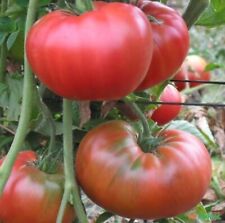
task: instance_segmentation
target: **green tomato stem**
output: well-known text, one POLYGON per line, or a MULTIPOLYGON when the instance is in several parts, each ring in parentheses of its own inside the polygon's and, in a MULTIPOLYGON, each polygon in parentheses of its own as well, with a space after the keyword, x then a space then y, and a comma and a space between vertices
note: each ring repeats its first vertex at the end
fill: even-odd
MULTIPOLYGON (((22 147, 23 143, 29 128, 29 122, 31 114, 33 94, 33 76, 29 65, 25 54, 24 71, 24 77, 23 98, 22 103, 20 120, 19 121, 17 131, 9 151, 7 155, 5 160, 0 168, 0 195, 3 193, 4 187, 7 181, 12 169, 15 160, 17 156, 17 155, 22 147)), ((25 30, 25 36, 35 20, 35 18, 38 6, 38 0, 30 0, 28 6, 27 16, 25 30)))
POLYGON ((139 118, 140 119, 143 126, 143 131, 144 129, 143 136, 140 138, 149 137, 151 135, 151 131, 150 130, 148 121, 145 115, 138 106, 135 102, 130 102, 129 100, 125 99, 124 100, 128 105, 129 103, 129 105, 139 118))
POLYGON ((65 205, 68 203, 69 197, 72 194, 74 208, 79 222, 84 223, 88 223, 88 220, 84 210, 80 196, 79 189, 75 178, 74 165, 74 161, 73 156, 74 158, 73 149, 73 144, 72 123, 72 102, 64 98, 63 103, 63 138, 64 158, 64 162, 65 182, 64 195, 61 204, 57 219, 57 223, 61 223, 62 221, 65 209, 65 205))
POLYGON ((202 13, 207 7, 209 4, 209 0, 190 0, 190 1, 183 15, 183 19, 184 19, 189 30, 192 26, 193 26, 198 19, 202 13))

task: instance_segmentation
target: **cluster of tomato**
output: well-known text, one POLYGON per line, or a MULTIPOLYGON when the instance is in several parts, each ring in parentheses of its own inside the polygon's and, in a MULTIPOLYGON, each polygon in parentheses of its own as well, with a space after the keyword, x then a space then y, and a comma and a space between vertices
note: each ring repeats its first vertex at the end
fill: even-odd
MULTIPOLYGON (((146 1, 140 1, 135 5, 115 2, 111 3, 98 1, 93 3, 94 9, 78 16, 67 11, 57 10, 49 13, 35 23, 28 34, 26 42, 26 49, 28 60, 34 72, 42 83, 58 95, 73 100, 118 100, 133 92, 143 91, 168 79, 179 69, 186 57, 189 46, 189 35, 188 30, 181 16, 174 10, 158 2, 146 1)), ((211 164, 209 155, 205 147, 194 135, 178 130, 164 130, 156 136, 161 139, 159 144, 155 145, 148 143, 145 152, 139 144, 137 133, 127 122, 120 120, 103 123, 88 132, 81 142, 76 156, 75 167, 77 179, 84 192, 98 205, 116 214, 130 218, 155 219, 173 216, 188 210, 196 205, 201 199, 209 185, 211 174, 211 164)), ((26 159, 17 161, 0 202, 0 217, 4 223, 33 222, 51 223, 55 221, 63 189, 62 182, 62 174, 50 176, 43 173, 35 174, 38 170, 34 166, 27 164, 34 159, 26 159), (28 191, 12 189, 15 182, 28 185, 32 193, 28 191), (9 211, 13 208, 18 214, 18 218, 10 216, 9 211), (24 211, 22 207, 24 203, 29 204, 30 211, 24 211), (38 219, 33 219, 31 215, 35 210, 38 215, 38 219), (1 207, 9 202, 9 207, 1 207)), ((72 222, 73 213, 68 205, 65 222, 72 222)), ((157 114, 152 113, 151 118, 157 121, 157 114)), ((167 86, 165 92, 171 92, 172 86, 167 86)), ((166 112, 157 110, 162 116, 166 112)), ((169 121, 164 119, 159 125, 169 121)))

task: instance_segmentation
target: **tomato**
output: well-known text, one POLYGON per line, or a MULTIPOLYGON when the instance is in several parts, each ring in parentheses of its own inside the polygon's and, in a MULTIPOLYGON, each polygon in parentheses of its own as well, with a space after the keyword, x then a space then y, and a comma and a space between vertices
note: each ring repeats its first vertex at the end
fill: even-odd
POLYGON ((151 27, 144 13, 138 8, 132 5, 121 3, 101 3, 95 2, 95 11, 87 12, 79 16, 65 11, 54 11, 43 17, 31 28, 26 41, 26 50, 29 62, 34 72, 38 77, 47 87, 60 96, 71 99, 84 100, 100 100, 119 99, 134 91, 144 78, 146 74, 151 60, 153 48, 152 35, 151 27))
POLYGON ((86 194, 97 204, 105 209, 122 216, 134 219, 155 219, 174 216, 190 209, 196 205, 201 199, 208 188, 211 176, 211 164, 210 157, 205 147, 201 141, 194 136, 186 132, 178 130, 166 130, 160 133, 162 140, 160 145, 156 147, 154 152, 143 152, 137 142, 137 135, 133 128, 126 122, 117 120, 105 123, 96 127, 87 133, 80 143, 76 157, 76 175, 79 183, 86 194))
MULTIPOLYGON (((63 191, 64 182, 64 178, 62 174, 47 174, 41 171, 36 167, 34 166, 34 162, 37 161, 37 157, 35 153, 31 151, 24 151, 20 152, 14 164, 12 172, 6 185, 3 194, 0 198, 0 222, 9 223, 24 223, 28 222, 37 223, 55 223, 59 207, 61 202, 63 191)), ((72 223, 74 216, 74 212, 72 206, 68 205, 66 208, 66 210, 63 222, 66 223, 72 223)), ((1 159, 0 164, 3 163, 1 159)))
MULTIPOLYGON (((208 63, 207 62, 204 58, 198 55, 188 55, 186 59, 181 67, 180 71, 175 75, 174 79, 177 80, 185 80, 196 81, 200 80, 204 81, 208 81, 211 79, 211 75, 210 72, 205 70, 206 67, 208 63)), ((189 86, 190 87, 194 87, 202 84, 200 83, 195 82, 185 83, 179 82, 175 82, 176 85, 179 90, 182 90, 189 86)))
POLYGON ((183 19, 178 12, 171 8, 162 4, 162 3, 147 1, 143 1, 138 5, 148 17, 154 17, 151 23, 153 34, 153 55, 152 59, 147 75, 144 80, 137 89, 138 91, 146 89, 162 82, 168 79, 176 72, 183 62, 187 54, 189 47, 189 35, 187 27, 183 19))
MULTIPOLYGON (((159 125, 163 125, 169 122, 177 117, 181 110, 181 105, 171 105, 163 104, 158 106, 158 108, 152 112, 153 111, 149 111, 147 114, 147 117, 158 123, 159 125)), ((181 95, 177 89, 172 85, 167 85, 160 96, 160 101, 163 102, 169 102, 180 103, 182 102, 182 98, 181 95)))

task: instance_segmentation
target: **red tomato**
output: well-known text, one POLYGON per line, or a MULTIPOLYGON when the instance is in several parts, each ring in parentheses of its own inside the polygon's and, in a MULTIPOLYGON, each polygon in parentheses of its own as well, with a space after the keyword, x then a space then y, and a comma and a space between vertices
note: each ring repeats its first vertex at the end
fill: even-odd
MULTIPOLYGON (((211 76, 210 72, 205 70, 206 67, 208 63, 207 63, 205 59, 200 56, 196 55, 188 55, 180 70, 175 76, 174 79, 179 80, 187 80, 196 81, 200 80, 205 81, 209 81, 211 77, 211 76)), ((182 90, 189 86, 190 87, 194 87, 199 85, 202 83, 196 83, 192 82, 188 83, 179 82, 175 82, 176 86, 177 86, 178 90, 182 90)))
MULTIPOLYGON (((147 114, 147 117, 158 123, 159 125, 163 125, 167 123, 176 118, 179 113, 181 110, 181 105, 171 105, 163 104, 158 106, 158 108, 152 112, 153 111, 149 111, 147 114)), ((169 102, 180 103, 182 102, 182 98, 180 93, 179 92, 175 87, 171 85, 167 85, 165 89, 163 91, 160 97, 160 101, 163 102, 169 102)))
MULTIPOLYGON (((59 207, 61 202, 63 191, 64 182, 64 178, 62 174, 47 174, 41 171, 34 166, 34 162, 37 158, 35 153, 31 151, 24 151, 19 154, 14 165, 12 172, 6 185, 2 196, 0 198, 0 222, 9 223, 55 223, 59 207)), ((63 222, 66 223, 72 223, 74 217, 74 209, 68 204, 65 214, 63 222)))
POLYGON ((108 210, 118 215, 134 219, 155 219, 174 216, 190 209, 200 202, 209 185, 211 176, 211 164, 210 157, 204 145, 194 136, 181 130, 166 130, 159 135, 163 140, 153 153, 149 152, 144 153, 137 143, 137 134, 128 123, 121 121, 112 121, 103 124, 89 131, 82 141, 79 147, 75 162, 77 179, 84 191, 95 203, 108 210))
POLYGON ((97 8, 93 11, 85 13, 79 16, 65 11, 55 11, 50 13, 42 18, 33 26, 28 34, 26 45, 26 50, 29 62, 34 72, 43 83, 58 95, 71 99, 84 100, 100 100, 119 99, 134 91, 144 78, 146 74, 151 60, 153 47, 151 27, 145 15, 141 10, 134 6, 123 3, 96 3, 97 8))
POLYGON ((143 90, 160 83, 168 79, 176 72, 183 62, 185 58, 189 48, 189 35, 187 27, 183 19, 178 12, 173 9, 162 4, 157 2, 146 1, 142 1, 139 6, 147 16, 151 16, 155 18, 152 22, 150 17, 153 34, 153 44, 154 46, 152 59, 147 75, 144 80, 139 86, 136 90, 143 90))

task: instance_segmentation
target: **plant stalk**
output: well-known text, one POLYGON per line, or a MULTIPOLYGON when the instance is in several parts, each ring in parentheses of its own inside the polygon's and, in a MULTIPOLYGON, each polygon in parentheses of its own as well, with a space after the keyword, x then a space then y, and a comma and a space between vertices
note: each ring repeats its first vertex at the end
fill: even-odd
POLYGON ((125 99, 124 98, 125 103, 129 104, 129 105, 139 118, 141 120, 143 127, 144 132, 143 133, 143 137, 149 137, 151 135, 151 131, 150 130, 148 121, 145 115, 138 106, 135 102, 130 102, 129 100, 125 99))
MULTIPOLYGON (((16 133, 13 141, 5 160, 0 168, 0 195, 3 193, 4 187, 8 179, 12 169, 15 160, 17 156, 17 155, 22 147, 25 138, 29 128, 29 122, 31 114, 32 107, 33 91, 33 75, 27 60, 26 55, 23 56, 25 56, 24 67, 24 78, 23 97, 21 109, 21 114, 16 133)), ((35 18, 38 6, 38 0, 30 0, 28 6, 27 16, 25 30, 25 40, 28 31, 32 25, 35 20, 35 18)))
POLYGON ((74 208, 76 213, 76 215, 80 223, 88 223, 88 220, 84 210, 80 196, 79 189, 75 178, 74 167, 74 161, 73 156, 74 158, 73 149, 73 144, 72 123, 72 102, 64 98, 63 103, 63 137, 64 159, 64 163, 65 183, 64 194, 58 214, 57 219, 57 223, 61 223, 63 220, 64 213, 66 206, 68 203, 70 196, 71 195, 72 195, 74 208))
POLYGON ((183 14, 183 18, 185 21, 188 28, 189 29, 193 26, 203 12, 207 7, 209 4, 209 0, 190 0, 190 1, 184 13, 183 14))

